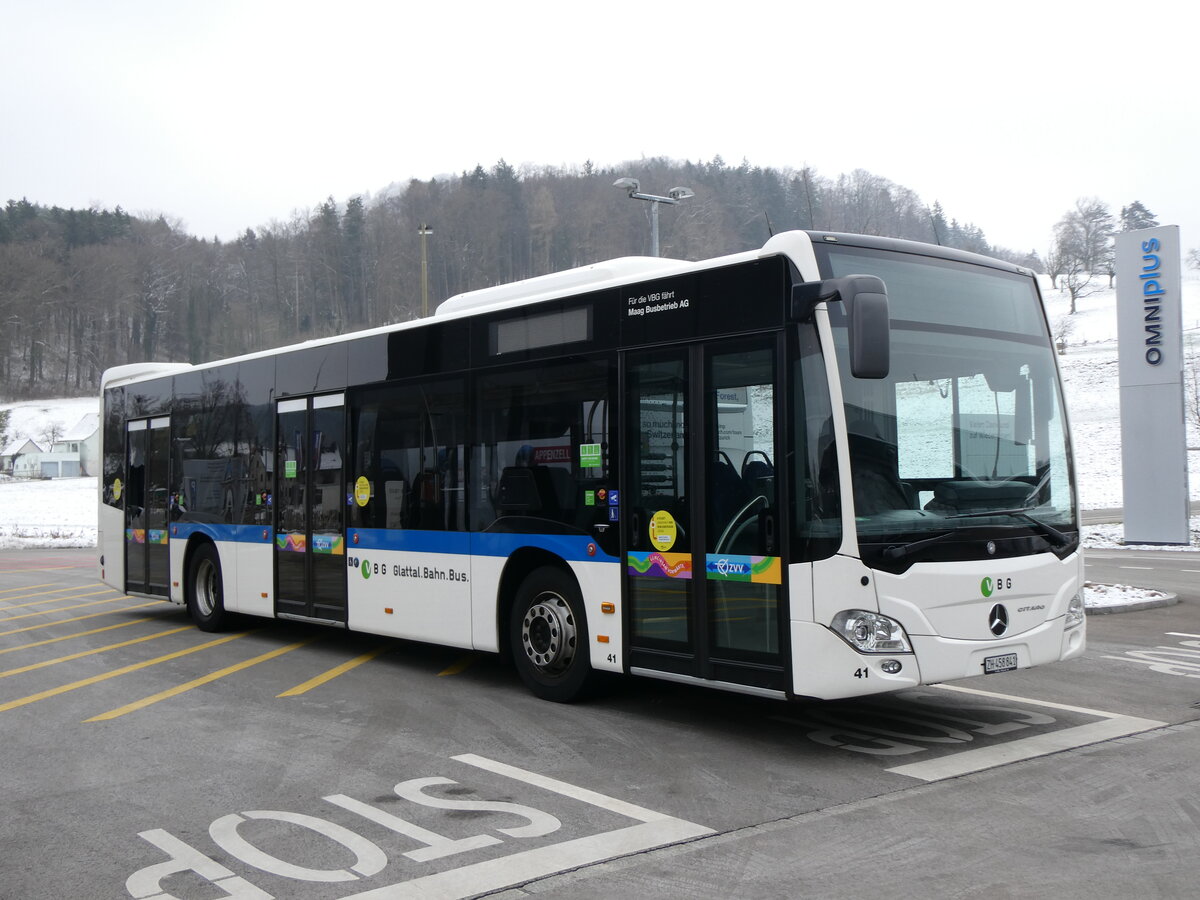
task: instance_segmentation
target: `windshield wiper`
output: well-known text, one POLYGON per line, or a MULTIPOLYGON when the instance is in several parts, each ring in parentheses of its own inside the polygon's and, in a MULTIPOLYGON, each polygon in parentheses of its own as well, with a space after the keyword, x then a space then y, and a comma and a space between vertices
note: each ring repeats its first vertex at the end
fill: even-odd
POLYGON ((937 544, 955 535, 956 531, 949 531, 928 538, 903 544, 889 546, 882 551, 883 558, 890 560, 900 560, 927 547, 937 544))
POLYGON ((1047 538, 1055 550, 1062 549, 1071 544, 1073 539, 1049 524, 1029 514, 1029 510, 1035 507, 1013 509, 991 510, 982 510, 973 512, 956 514, 945 517, 950 519, 971 518, 983 518, 995 516, 1005 516, 1023 519, 1033 525, 1037 531, 1047 538))
MULTIPOLYGON (((1056 528, 1030 515, 1028 507, 1015 509, 986 510, 950 515, 944 518, 951 519, 982 518, 997 516, 1004 516, 1023 519, 1031 524, 1051 545, 1054 550, 1063 549, 1071 544, 1073 539, 1056 528)), ((903 559, 928 547, 935 545, 959 534, 955 531, 948 531, 924 539, 903 544, 889 546, 882 551, 882 556, 886 559, 894 561, 903 559)))

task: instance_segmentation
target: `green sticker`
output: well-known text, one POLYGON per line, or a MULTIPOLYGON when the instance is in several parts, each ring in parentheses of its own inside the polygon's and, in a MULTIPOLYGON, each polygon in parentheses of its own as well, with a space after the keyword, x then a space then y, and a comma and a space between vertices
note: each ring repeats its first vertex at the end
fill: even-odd
POLYGON ((285 463, 285 478, 292 479, 296 478, 297 472, 297 462, 294 460, 287 460, 285 463))
POLYGON ((595 505, 595 491, 591 490, 585 490, 585 506, 591 507, 595 505))
POLYGON ((598 468, 602 465, 601 458, 601 444, 597 443, 580 445, 580 466, 583 468, 598 468))

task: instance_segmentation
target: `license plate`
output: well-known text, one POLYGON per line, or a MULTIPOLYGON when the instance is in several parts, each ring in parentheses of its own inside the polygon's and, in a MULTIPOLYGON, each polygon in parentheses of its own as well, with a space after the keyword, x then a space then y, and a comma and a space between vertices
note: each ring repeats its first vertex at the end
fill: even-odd
POLYGON ((1016 653, 1011 653, 1007 654, 999 655, 984 658, 983 662, 985 674, 992 674, 1016 670, 1018 667, 1018 658, 1016 653))

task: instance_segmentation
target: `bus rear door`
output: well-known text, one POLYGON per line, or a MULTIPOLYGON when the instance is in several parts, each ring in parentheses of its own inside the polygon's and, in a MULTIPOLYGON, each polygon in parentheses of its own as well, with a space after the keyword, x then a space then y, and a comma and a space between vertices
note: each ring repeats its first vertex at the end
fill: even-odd
POLYGON ((168 595, 169 567, 169 490, 168 479, 170 419, 164 417, 129 421, 127 426, 126 471, 128 482, 123 491, 125 508, 125 557, 126 591, 164 597, 168 595))

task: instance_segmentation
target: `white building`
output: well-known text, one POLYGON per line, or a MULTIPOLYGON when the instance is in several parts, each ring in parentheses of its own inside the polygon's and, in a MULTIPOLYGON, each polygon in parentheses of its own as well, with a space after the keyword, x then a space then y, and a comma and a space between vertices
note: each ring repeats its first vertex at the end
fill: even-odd
POLYGON ((54 442, 49 453, 43 453, 41 457, 40 475, 44 478, 77 477, 97 474, 97 462, 99 449, 99 413, 88 413, 75 426, 54 442))
POLYGON ((40 477, 41 471, 41 459, 44 453, 43 449, 33 440, 26 438, 17 438, 11 442, 0 451, 0 472, 11 475, 17 478, 33 478, 40 477))

